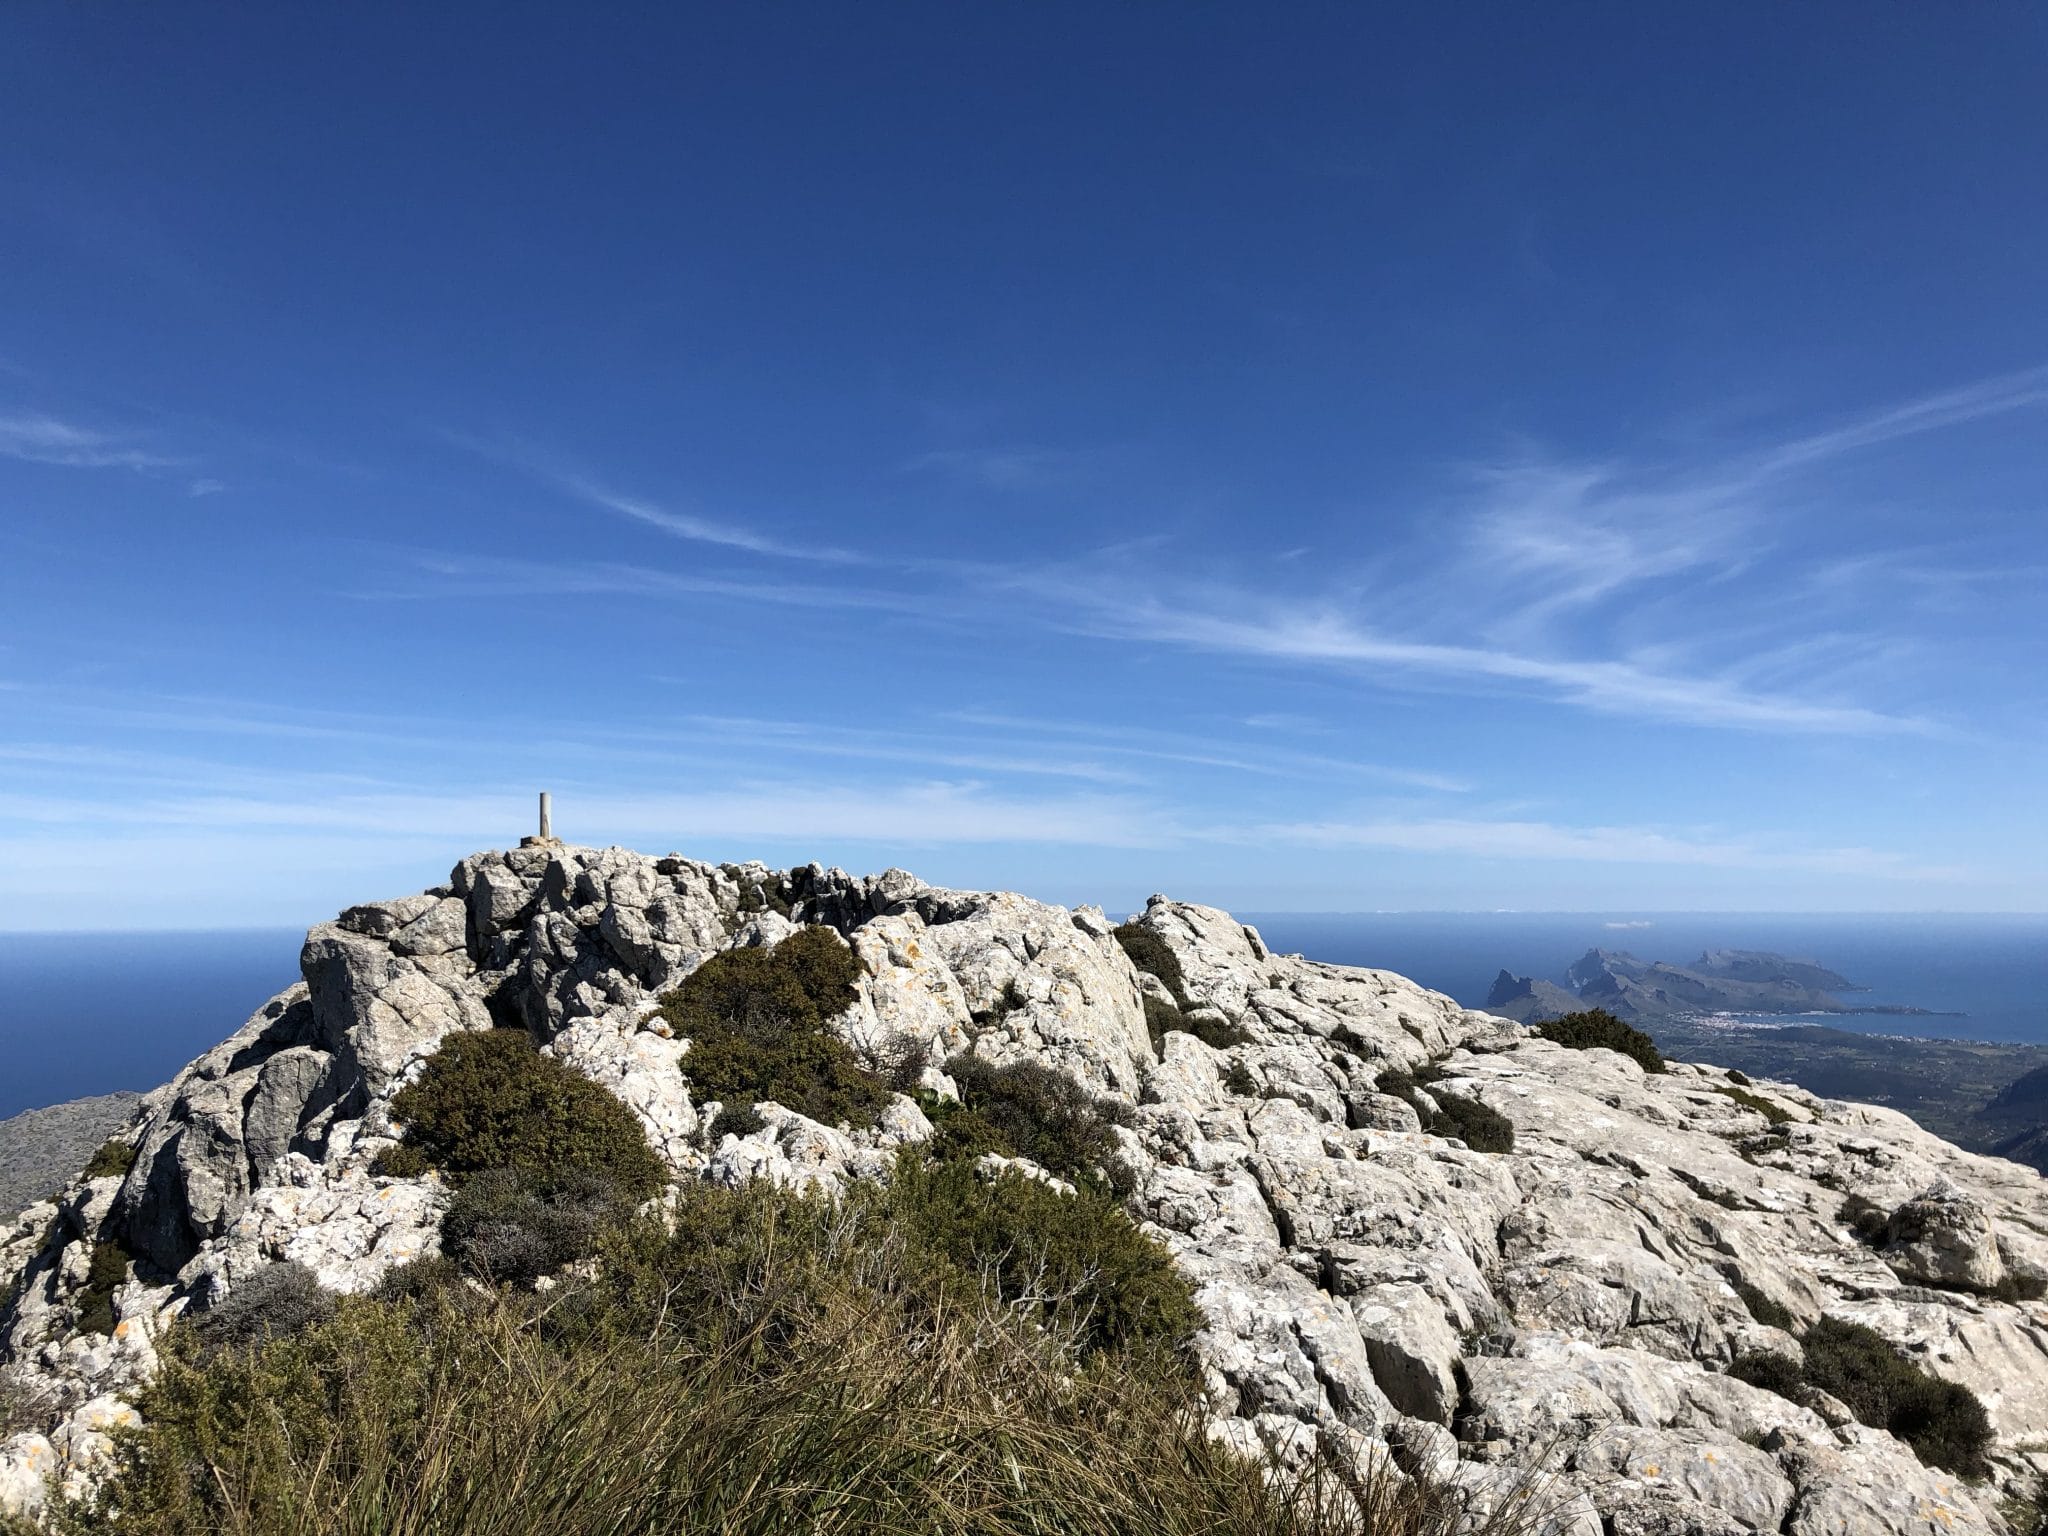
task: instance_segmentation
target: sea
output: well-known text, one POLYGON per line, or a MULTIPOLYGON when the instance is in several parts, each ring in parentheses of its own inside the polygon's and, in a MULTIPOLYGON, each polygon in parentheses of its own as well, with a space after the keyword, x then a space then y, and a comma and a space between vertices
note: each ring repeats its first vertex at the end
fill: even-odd
MULTIPOLYGON (((1391 969, 1473 1006, 1481 1005, 1501 968, 1563 983, 1565 969, 1589 948, 1623 949, 1643 959, 1687 963, 1711 947, 1768 950, 1819 962, 1865 987, 1844 1001, 1928 1008, 1928 1016, 1860 1015, 1783 1017, 1767 1022, 1826 1024, 1870 1033, 2048 1044, 2048 916, 1485 913, 1249 914, 1271 949, 1337 963, 1391 969)), ((0 934, 0 1119, 36 1106, 119 1089, 149 1089, 240 1026, 265 1000, 297 978, 300 929, 259 929, 195 932, 0 934)))

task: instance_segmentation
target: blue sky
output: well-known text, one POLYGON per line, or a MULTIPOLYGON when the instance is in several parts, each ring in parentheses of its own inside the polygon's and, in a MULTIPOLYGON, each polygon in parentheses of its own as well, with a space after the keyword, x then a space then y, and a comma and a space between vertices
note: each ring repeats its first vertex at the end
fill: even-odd
POLYGON ((2048 640, 2048 305, 2043 304, 2046 12, 2017 6, 1299 6, 91 6, 21 3, 0 21, 0 928, 295 923, 437 880, 458 855, 529 831, 533 791, 551 788, 565 835, 709 857, 834 862, 1129 908, 1154 889, 1246 909, 2048 909, 2044 726, 2048 640))

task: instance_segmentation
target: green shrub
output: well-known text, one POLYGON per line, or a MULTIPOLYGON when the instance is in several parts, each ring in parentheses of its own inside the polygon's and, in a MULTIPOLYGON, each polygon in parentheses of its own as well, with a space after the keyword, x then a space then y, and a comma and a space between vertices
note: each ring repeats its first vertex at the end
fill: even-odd
POLYGON ((1760 1114, 1774 1127, 1790 1123, 1794 1118, 1789 1112, 1773 1101, 1739 1087, 1724 1085, 1714 1085, 1715 1091, 1741 1105, 1760 1114))
POLYGON ((1232 1094, 1243 1097, 1253 1097, 1258 1095, 1259 1087, 1257 1080, 1246 1064, 1240 1060, 1233 1060, 1223 1077, 1224 1087, 1232 1094))
POLYGON ((1785 1355, 1764 1351, 1753 1351, 1738 1356, 1727 1369, 1728 1375, 1751 1385, 1770 1391, 1795 1403, 1803 1403, 1807 1397, 1805 1380, 1798 1362, 1785 1355))
POLYGON ((1164 984, 1180 1007, 1188 1004, 1184 975, 1176 955, 1157 932, 1136 921, 1123 923, 1112 930, 1112 935, 1136 968, 1155 977, 1164 984))
POLYGON ((1764 1325, 1789 1331, 1793 1329, 1796 1320, 1788 1309, 1740 1276, 1734 1276, 1728 1282, 1755 1321, 1764 1325))
POLYGON ((1745 1073, 1731 1068, 1727 1073, 1728 1080, 1738 1086, 1746 1088, 1752 1086, 1752 1081, 1745 1073))
POLYGON ((1119 1101, 1093 1093, 1074 1078, 1036 1062, 1023 1061, 998 1065, 967 1052, 950 1058, 944 1067, 960 1092, 957 1105, 931 1099, 925 1104, 938 1132, 929 1150, 941 1158, 967 1160, 992 1152, 1027 1159, 1062 1177, 1076 1178, 1110 1167, 1119 1149, 1112 1127, 1133 1122, 1133 1111, 1119 1101))
POLYGON ((103 1240, 95 1243, 91 1252, 86 1283, 76 1298, 77 1326, 81 1331, 109 1335, 113 1333, 116 1323, 113 1307, 116 1290, 127 1280, 130 1257, 117 1241, 103 1240))
POLYGON ((1971 1479, 1984 1476, 1988 1469, 1985 1456, 1992 1439, 1988 1417, 1981 1401, 1968 1388, 1929 1375, 1896 1351, 1881 1335, 1863 1325, 1825 1316, 1804 1334, 1806 1382, 1840 1399, 1861 1422, 1886 1430, 1912 1447, 1923 1462, 1971 1479))
POLYGON ((1250 1042, 1250 1035, 1239 1026, 1222 1019, 1208 1018, 1192 1018, 1187 1020, 1186 1028, 1213 1049, 1223 1051, 1250 1042))
POLYGON ((294 1261, 268 1265, 245 1277, 228 1295, 191 1318, 194 1329, 201 1341, 210 1348, 245 1348, 278 1336, 296 1334, 323 1323, 334 1313, 335 1297, 321 1287, 311 1268, 294 1261))
POLYGON ((1383 1072, 1377 1079, 1377 1091, 1400 1098, 1416 1111, 1426 1133, 1462 1140, 1471 1150, 1488 1153, 1507 1153, 1514 1148, 1514 1130, 1511 1120, 1482 1102, 1436 1087, 1445 1074, 1433 1062, 1413 1072, 1383 1072), (1428 1089, 1427 1101, 1415 1091, 1422 1086, 1428 1089))
POLYGON ((1148 1033, 1155 1056, 1163 1056, 1165 1035, 1172 1031, 1188 1032, 1190 1027, 1187 1019, 1178 1006, 1147 993, 1141 997, 1148 1033))
POLYGON ((540 1053, 523 1030, 485 1030, 447 1035, 417 1080, 392 1099, 392 1116, 405 1125, 400 1157, 387 1153, 378 1166, 388 1174, 423 1164, 441 1169, 456 1180, 490 1169, 516 1169, 539 1181, 596 1174, 607 1176, 624 1195, 637 1199, 651 1195, 664 1180, 664 1168, 649 1146, 639 1120, 614 1095, 564 1063, 540 1053))
POLYGON ((1603 1008, 1569 1014, 1535 1025, 1538 1036, 1571 1049, 1609 1049, 1634 1059, 1649 1073, 1663 1073, 1666 1069, 1665 1062, 1650 1036, 1634 1028, 1603 1008))
POLYGON ((609 1176, 582 1168, 538 1178, 529 1170, 504 1168, 482 1171, 465 1180, 450 1200, 441 1228, 444 1252, 467 1272, 489 1282, 530 1283, 596 1253, 602 1231, 630 1215, 631 1203, 609 1176))
POLYGON ((661 1012, 676 1033, 692 1042, 682 1065, 700 1100, 718 1100, 741 1115, 760 1100, 770 1100, 825 1124, 872 1125, 890 1097, 889 1087, 877 1073, 863 1066, 850 1047, 827 1030, 828 1023, 854 1002, 861 962, 830 928, 806 927, 771 948, 731 949, 710 958, 661 1001, 661 1012))
POLYGON ((709 958, 661 1000, 661 1012, 677 1035, 693 1040, 721 1028, 750 1038, 765 1039, 787 1032, 804 1033, 816 1031, 854 1003, 861 962, 830 928, 809 925, 773 946, 726 950, 709 958))
MULTIPOLYGON (((758 1536, 799 1530, 829 1536, 1441 1536, 1469 1529, 1451 1492, 1357 1469, 1337 1447, 1302 1480, 1278 1477, 1210 1440, 1199 1379, 1166 1350, 1105 1351, 1083 1359, 1041 1313, 944 1280, 879 1189, 839 1205, 756 1186, 688 1193, 673 1237, 654 1219, 634 1223, 601 1278, 540 1297, 432 1284, 390 1296, 343 1298, 332 1317, 304 1333, 209 1356, 174 1328, 104 1487, 54 1516, 67 1536, 433 1536, 682 1531, 758 1536)), ((1523 1522, 1487 1521, 1489 1536, 1536 1528, 1539 1511, 1523 1522)))
POLYGON ((2048 1294, 2048 1280, 2038 1273, 2028 1272, 2024 1273, 2008 1270, 1989 1293, 1994 1299, 2010 1303, 2039 1300, 2048 1294))
POLYGON ((892 1208, 903 1217, 916 1243, 988 1286, 1007 1304, 1033 1303, 1053 1322, 1078 1334, 1085 1352, 1148 1345, 1185 1346, 1204 1321, 1185 1278, 1175 1270, 1165 1249, 1139 1231, 1112 1198, 1084 1187, 1072 1195, 1014 1171, 985 1179, 971 1163, 951 1161, 925 1165, 908 1153, 900 1161, 890 1189, 892 1208))
POLYGON ((138 1157, 136 1147, 118 1138, 112 1138, 103 1143, 96 1151, 82 1171, 82 1176, 89 1179, 109 1177, 125 1177, 132 1169, 138 1157))

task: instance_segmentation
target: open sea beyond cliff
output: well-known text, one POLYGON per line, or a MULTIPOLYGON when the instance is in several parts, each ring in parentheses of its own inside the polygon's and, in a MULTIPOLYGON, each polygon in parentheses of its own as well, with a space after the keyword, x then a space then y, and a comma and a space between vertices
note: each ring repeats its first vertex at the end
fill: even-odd
MULTIPOLYGON (((1358 914, 1246 914, 1276 951, 1393 970, 1476 1007, 1501 969, 1561 981, 1565 967, 1591 947, 1683 964, 1711 947, 1769 950, 1819 961, 1869 989, 1843 997, 1852 1004, 1927 1008, 1931 1016, 1856 1014, 1786 1020, 1868 1033, 2048 1044, 2048 916, 1677 914, 1366 913, 1358 914)), ((125 1088, 150 1089, 233 1030, 267 997, 296 979, 301 930, 268 929, 194 932, 0 934, 0 1119, 39 1105, 125 1088)))

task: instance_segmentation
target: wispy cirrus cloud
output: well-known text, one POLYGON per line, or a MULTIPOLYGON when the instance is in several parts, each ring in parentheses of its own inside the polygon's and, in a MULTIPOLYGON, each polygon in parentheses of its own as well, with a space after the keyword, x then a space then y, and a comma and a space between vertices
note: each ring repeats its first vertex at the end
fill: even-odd
POLYGON ((1354 821, 1318 821, 1262 824, 1218 835, 1261 845, 1281 843, 1320 848, 1355 848, 1552 862, 1667 865, 1707 868, 1816 873, 1929 883, 1961 882, 1974 874, 1963 866, 1924 865, 1890 853, 1864 848, 1810 848, 1766 845, 1752 838, 1716 839, 1639 826, 1575 826, 1520 820, 1422 818, 1354 821))
POLYGON ((621 492, 590 473, 528 444, 443 430, 436 435, 455 446, 546 485, 575 500, 661 532, 674 539, 748 555, 835 565, 862 564, 865 557, 849 550, 785 538, 744 520, 720 519, 621 492))
POLYGON ((908 473, 936 472, 973 485, 999 491, 1026 491, 1072 478, 1090 463, 1094 456, 1084 450, 1025 445, 987 447, 957 447, 924 452, 906 460, 902 467, 908 473))
POLYGON ((0 456, 38 464, 83 468, 159 469, 179 466, 187 461, 147 449, 130 437, 78 425, 44 414, 0 415, 0 456))

